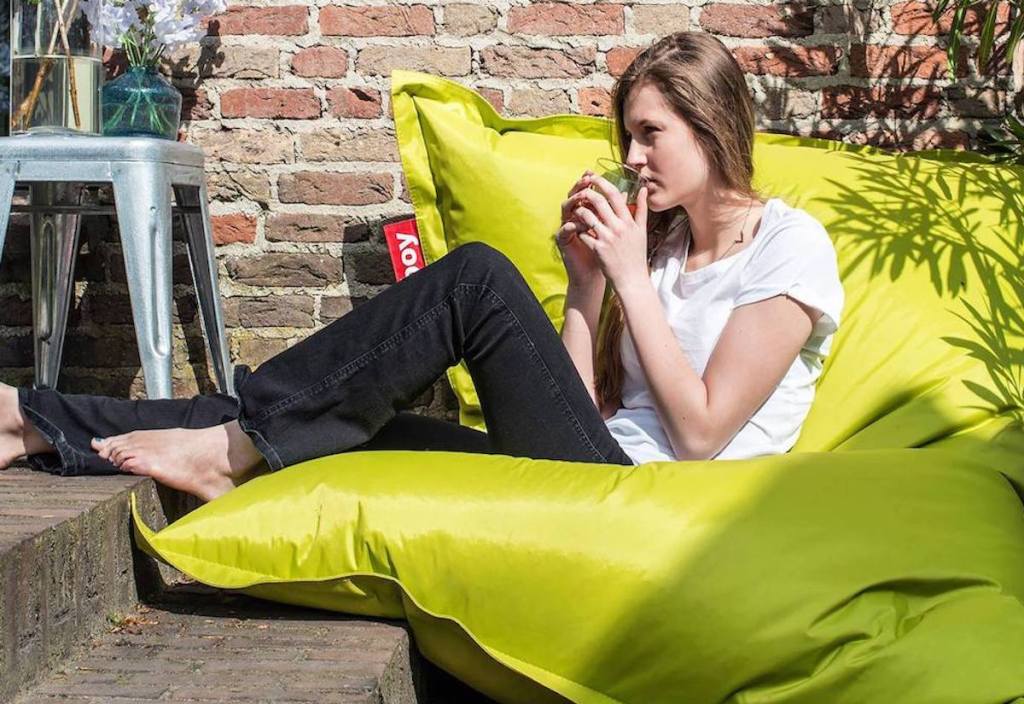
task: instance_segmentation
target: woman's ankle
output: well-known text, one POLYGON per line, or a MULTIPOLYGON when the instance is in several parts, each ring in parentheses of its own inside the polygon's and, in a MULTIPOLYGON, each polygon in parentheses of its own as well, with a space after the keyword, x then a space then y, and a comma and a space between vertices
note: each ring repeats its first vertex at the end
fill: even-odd
POLYGON ((263 462, 263 457, 250 438, 240 426, 237 421, 230 421, 223 426, 228 440, 227 453, 232 478, 237 479, 243 478, 263 462))
POLYGON ((0 468, 5 468, 29 455, 44 452, 49 446, 30 423, 26 419, 21 408, 17 389, 8 385, 0 383, 0 468))

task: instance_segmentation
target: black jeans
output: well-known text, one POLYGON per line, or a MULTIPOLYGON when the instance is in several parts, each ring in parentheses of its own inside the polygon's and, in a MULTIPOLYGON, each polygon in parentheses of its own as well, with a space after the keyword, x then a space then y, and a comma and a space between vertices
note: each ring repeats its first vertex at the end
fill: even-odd
POLYGON ((432 449, 597 463, 632 464, 606 427, 557 332, 518 270, 505 255, 484 243, 463 245, 258 367, 254 372, 239 366, 235 374, 237 399, 220 393, 187 399, 134 401, 28 389, 18 391, 23 411, 57 453, 29 458, 35 467, 67 475, 116 473, 117 469, 90 450, 90 440, 142 429, 211 427, 237 419, 273 471, 309 459, 351 450, 432 449), (402 412, 449 368, 464 359, 474 380, 488 432, 484 433, 453 423, 402 412))

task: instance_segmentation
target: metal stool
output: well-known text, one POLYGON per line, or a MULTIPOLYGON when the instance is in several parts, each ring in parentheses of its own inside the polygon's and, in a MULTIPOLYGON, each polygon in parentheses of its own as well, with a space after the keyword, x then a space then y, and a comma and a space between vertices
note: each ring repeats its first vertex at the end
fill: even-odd
POLYGON ((190 264, 199 302, 201 319, 220 390, 234 395, 229 352, 226 340, 206 192, 202 149, 189 145, 155 138, 46 135, 32 135, 0 138, 0 250, 2 254, 16 182, 28 184, 31 205, 14 206, 12 210, 31 213, 31 255, 36 388, 54 388, 58 376, 69 307, 72 296, 74 259, 78 248, 80 214, 117 212, 132 310, 148 398, 172 397, 172 192, 185 226, 190 264), (84 184, 113 184, 115 208, 81 205, 80 198, 84 184))

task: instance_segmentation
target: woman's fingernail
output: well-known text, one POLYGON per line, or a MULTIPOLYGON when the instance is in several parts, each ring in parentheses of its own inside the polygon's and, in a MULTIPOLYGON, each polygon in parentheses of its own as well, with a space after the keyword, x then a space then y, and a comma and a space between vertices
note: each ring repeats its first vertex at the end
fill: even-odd
POLYGON ((94 443, 100 443, 104 442, 105 438, 97 437, 95 437, 92 439, 94 443))

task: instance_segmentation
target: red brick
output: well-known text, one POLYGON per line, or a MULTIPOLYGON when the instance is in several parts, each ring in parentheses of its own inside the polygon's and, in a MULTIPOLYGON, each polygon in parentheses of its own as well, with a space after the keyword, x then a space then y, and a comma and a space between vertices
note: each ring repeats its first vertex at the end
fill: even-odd
POLYGON ((613 77, 617 77, 622 75, 633 61, 638 54, 642 51, 642 47, 617 47, 607 52, 606 61, 609 75, 613 77))
POLYGON ((471 4, 453 4, 444 6, 444 28, 447 33, 462 36, 468 36, 486 33, 491 31, 497 26, 497 13, 495 9, 471 4))
POLYGON ((814 8, 790 4, 754 5, 744 5, 733 3, 707 4, 702 9, 699 20, 700 26, 708 32, 729 36, 755 38, 778 37, 800 37, 812 35, 813 31, 814 8))
POLYGON ((528 6, 511 8, 508 17, 508 31, 512 33, 547 35, 597 35, 622 34, 624 30, 624 20, 623 7, 616 5, 572 5, 557 3, 535 3, 528 6))
POLYGON ((233 213, 229 215, 215 215, 210 218, 213 225, 213 244, 231 244, 235 242, 244 242, 249 245, 256 241, 256 218, 244 213, 233 213))
POLYGON ((320 11, 320 25, 322 34, 342 36, 398 36, 431 35, 436 34, 432 9, 422 5, 411 6, 325 7, 320 11))
POLYGON ((355 71, 361 75, 377 75, 388 76, 392 70, 401 69, 439 74, 446 76, 461 76, 469 74, 472 69, 472 47, 416 46, 400 47, 377 45, 369 45, 359 50, 355 71))
POLYGON ((189 83, 194 83, 197 76, 204 78, 227 78, 252 79, 275 78, 279 76, 279 49, 272 46, 218 46, 215 57, 209 56, 209 49, 196 45, 181 47, 165 55, 162 64, 167 73, 176 77, 194 79, 189 83))
POLYGON ((344 49, 322 46, 316 46, 303 49, 297 52, 292 59, 292 68, 295 75, 306 77, 344 77, 348 70, 348 54, 344 49))
MULTIPOLYGON (((912 1, 894 3, 890 8, 893 32, 902 35, 933 35, 949 33, 955 12, 952 8, 941 15, 937 26, 932 18, 933 3, 912 1)), ((986 3, 981 7, 975 5, 967 10, 965 18, 964 29, 966 34, 979 34, 991 3, 986 3)), ((999 2, 996 26, 996 37, 1004 32, 1009 21, 1010 4, 1006 2, 999 2)))
POLYGON ((322 322, 326 323, 331 322, 345 315, 353 310, 353 299, 349 297, 325 297, 321 298, 321 306, 320 317, 322 322))
MULTIPOLYGON (((904 79, 915 78, 934 80, 948 78, 947 54, 945 50, 931 46, 903 46, 853 45, 850 51, 850 75, 855 77, 904 79)), ((959 78, 967 75, 966 61, 961 53, 961 59, 957 68, 959 78)))
POLYGON ((593 48, 571 48, 563 50, 502 46, 496 46, 481 50, 480 55, 483 70, 493 76, 513 78, 581 78, 593 72, 595 52, 593 48))
POLYGON ((230 7, 226 12, 206 20, 208 34, 212 36, 229 35, 247 35, 251 34, 285 36, 302 35, 308 33, 308 8, 302 5, 296 6, 255 7, 240 6, 230 7))
POLYGON ((584 114, 610 117, 611 111, 611 95, 609 91, 603 88, 591 87, 586 88, 581 88, 578 92, 578 101, 580 109, 584 114))
POLYGON ((307 242, 336 242, 347 241, 346 234, 345 220, 342 216, 311 213, 273 213, 268 218, 266 225, 266 237, 268 241, 307 242))
POLYGON ((181 90, 183 100, 182 105, 181 120, 198 120, 207 119, 211 116, 212 110, 212 104, 205 89, 183 88, 181 90))
POLYGON ((283 119, 307 119, 320 117, 320 104, 312 89, 262 89, 240 88, 225 91, 221 96, 221 113, 224 118, 245 117, 283 119))
POLYGON ((743 71, 751 74, 796 77, 832 75, 838 70, 839 52, 836 47, 770 46, 746 46, 734 48, 733 53, 743 71))
POLYGON ((291 287, 332 285, 340 282, 342 278, 341 261, 334 257, 309 253, 261 253, 257 256, 227 258, 226 265, 229 275, 235 281, 249 285, 291 287))
POLYGON ((348 205, 363 205, 388 202, 392 197, 393 185, 392 175, 385 173, 361 173, 311 172, 283 173, 279 178, 279 198, 282 203, 294 203, 348 205))
POLYGON ((824 89, 822 99, 822 116, 826 118, 859 118, 868 116, 928 119, 934 117, 939 111, 941 104, 941 93, 938 88, 930 86, 891 88, 884 86, 875 86, 868 88, 856 86, 837 86, 824 89))
MULTIPOLYGON (((248 337, 238 338, 238 358, 239 362, 254 368, 287 349, 287 341, 283 339, 248 337)), ((203 694, 193 692, 198 696, 208 696, 210 692, 209 688, 202 688, 203 694)), ((187 696, 187 692, 178 691, 178 696, 187 696)), ((233 695, 238 696, 233 691, 233 695)))
POLYGON ((478 88, 477 90, 495 109, 498 113, 502 113, 504 109, 504 94, 502 90, 494 88, 478 88))
POLYGON ((329 106, 329 114, 335 117, 368 119, 380 117, 382 113, 381 96, 377 89, 357 87, 353 88, 341 87, 336 87, 327 90, 327 98, 329 106))
POLYGON ((229 297, 224 299, 224 310, 225 326, 232 327, 259 328, 264 327, 291 327, 308 328, 313 326, 314 300, 307 296, 285 295, 254 297, 229 297))

